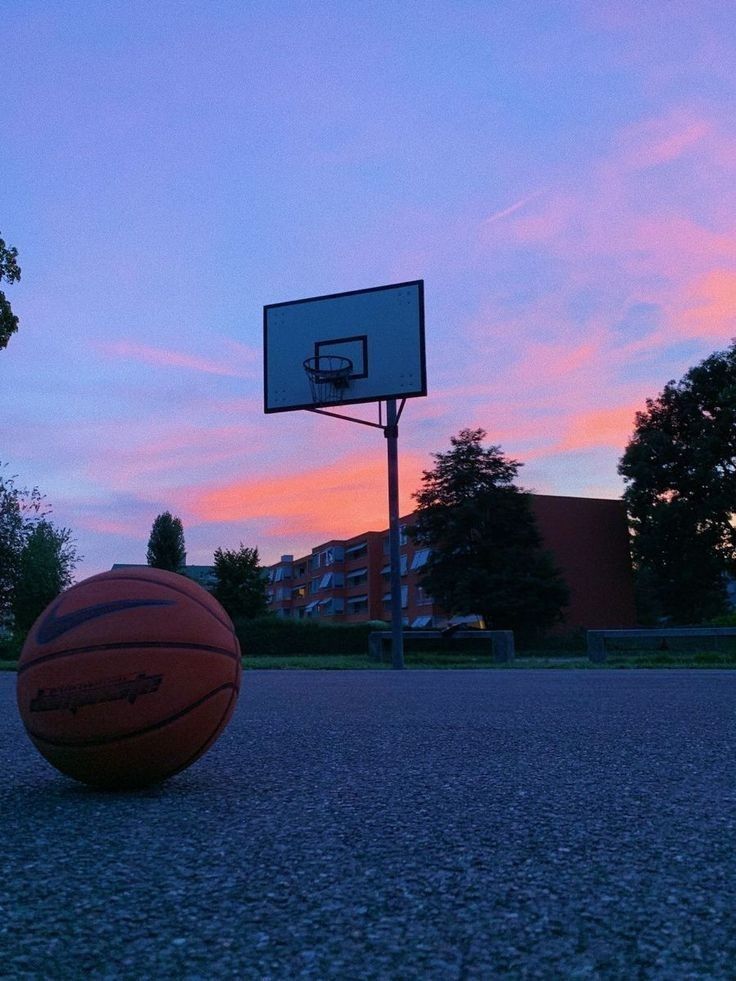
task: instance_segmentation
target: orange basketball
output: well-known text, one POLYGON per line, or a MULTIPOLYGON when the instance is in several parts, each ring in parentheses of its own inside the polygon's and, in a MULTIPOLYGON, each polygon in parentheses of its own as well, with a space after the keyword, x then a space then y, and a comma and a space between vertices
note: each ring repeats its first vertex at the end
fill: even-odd
POLYGON ((208 750, 225 727, 235 707, 241 680, 240 647, 227 613, 207 591, 184 576, 147 567, 116 570, 91 577, 70 588, 51 603, 34 624, 23 647, 18 667, 17 700, 24 727, 39 752, 62 773, 99 787, 133 787, 158 782, 186 768, 208 750))

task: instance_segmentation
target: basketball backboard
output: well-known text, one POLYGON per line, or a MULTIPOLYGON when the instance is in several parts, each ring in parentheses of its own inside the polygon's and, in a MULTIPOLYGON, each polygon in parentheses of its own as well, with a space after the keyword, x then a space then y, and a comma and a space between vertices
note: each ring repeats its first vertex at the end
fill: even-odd
POLYGON ((266 305, 264 309, 264 411, 270 413, 332 405, 361 403, 426 395, 423 280, 266 305), (346 380, 329 393, 317 396, 304 365, 323 367, 346 364, 349 360, 349 374, 346 380))

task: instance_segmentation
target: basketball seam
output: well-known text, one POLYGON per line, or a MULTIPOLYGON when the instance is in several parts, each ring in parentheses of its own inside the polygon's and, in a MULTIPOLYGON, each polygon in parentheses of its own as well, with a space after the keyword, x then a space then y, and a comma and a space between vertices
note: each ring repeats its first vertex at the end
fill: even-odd
MULTIPOLYGON (((143 582, 156 585, 174 592, 190 599, 204 609, 219 623, 234 634, 235 632, 231 621, 226 622, 214 611, 197 597, 173 584, 144 576, 135 576, 129 575, 115 575, 112 581, 118 582, 122 581, 129 582, 143 582)), ((71 592, 88 584, 88 579, 83 581, 71 587, 67 592, 71 592)), ((195 586, 198 585, 192 581, 188 580, 195 586)))
POLYGON ((208 738, 198 750, 184 763, 167 775, 167 779, 183 771, 207 752, 221 734, 223 730, 223 723, 226 718, 239 694, 239 689, 234 687, 229 701, 216 726, 208 738))
MULTIPOLYGON (((79 749, 103 746, 110 743, 119 742, 142 736, 163 728, 177 721, 222 691, 232 689, 234 695, 238 695, 238 689, 233 683, 229 682, 219 686, 189 705, 170 716, 146 727, 129 733, 112 735, 90 739, 56 740, 37 734, 29 726, 25 726, 27 733, 32 739, 53 747, 79 749)), ((228 704, 232 703, 232 695, 228 704)))
POLYGON ((170 649, 205 652, 219 654, 237 661, 241 658, 238 653, 228 649, 209 645, 194 644, 171 640, 172 641, 145 641, 125 642, 87 646, 68 649, 41 656, 27 663, 20 663, 16 672, 19 675, 36 666, 63 657, 100 651, 146 649, 170 649))

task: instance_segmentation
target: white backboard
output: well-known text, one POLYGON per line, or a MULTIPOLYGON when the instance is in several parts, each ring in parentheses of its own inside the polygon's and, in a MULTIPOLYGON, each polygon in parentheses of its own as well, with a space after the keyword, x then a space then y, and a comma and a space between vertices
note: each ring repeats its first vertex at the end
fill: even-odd
POLYGON ((266 413, 314 408, 315 404, 324 405, 351 404, 426 395, 423 280, 266 305, 264 309, 264 409, 266 413), (353 367, 343 397, 316 403, 304 367, 304 359, 332 355, 349 358, 353 367))

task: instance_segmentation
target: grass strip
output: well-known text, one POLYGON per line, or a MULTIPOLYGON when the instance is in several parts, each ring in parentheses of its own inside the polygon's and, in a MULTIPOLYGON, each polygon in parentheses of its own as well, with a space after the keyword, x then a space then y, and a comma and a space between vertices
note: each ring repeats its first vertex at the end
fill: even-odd
MULTIPOLYGON (((509 664, 495 664, 488 655, 456 654, 441 652, 405 652, 404 661, 407 669, 444 669, 524 670, 535 669, 597 670, 672 668, 699 668, 736 669, 736 653, 719 651, 695 651, 677 652, 656 650, 636 652, 610 652, 605 663, 590 662, 586 656, 572 656, 569 651, 522 652, 509 664)), ((391 661, 378 662, 365 655, 350 654, 346 655, 333 654, 329 655, 281 655, 247 656, 243 658, 244 669, 289 670, 391 670, 391 661)), ((16 671, 16 660, 0 660, 0 671, 16 671)))
MULTIPOLYGON (((669 652, 653 651, 617 653, 609 654, 607 661, 601 664, 592 662, 584 655, 572 656, 569 651, 522 652, 510 664, 494 663, 489 655, 479 655, 420 652, 404 652, 404 665, 410 669, 482 669, 489 670, 562 669, 604 670, 619 669, 684 668, 716 668, 736 669, 736 653, 714 651, 690 652, 669 652)), ((244 669, 304 670, 391 669, 390 661, 380 662, 362 655, 299 655, 259 656, 243 657, 244 669)))

